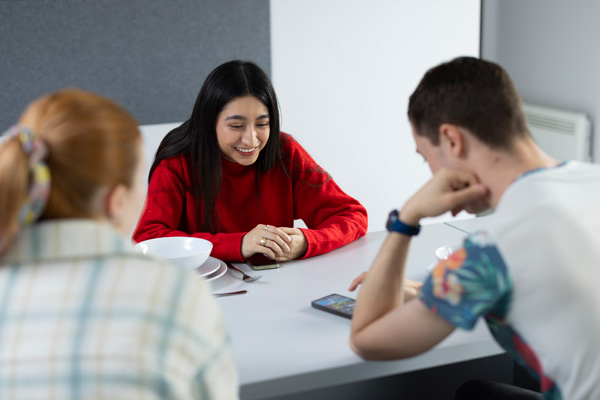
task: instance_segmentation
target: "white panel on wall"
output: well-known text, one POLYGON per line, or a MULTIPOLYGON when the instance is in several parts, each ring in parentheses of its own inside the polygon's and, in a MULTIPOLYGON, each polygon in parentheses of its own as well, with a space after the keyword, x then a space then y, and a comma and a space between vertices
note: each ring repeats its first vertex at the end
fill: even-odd
MULTIPOLYGON (((145 170, 143 176, 143 180, 142 184, 146 187, 148 182, 148 174, 158 148, 165 135, 173 129, 181 125, 181 122, 174 123, 152 124, 139 126, 143 141, 143 150, 145 161, 145 170)), ((142 210, 142 209, 134 211, 139 216, 142 210)), ((130 237, 133 233, 133 228, 130 235, 130 237)))
POLYGON ((161 142, 165 135, 173 129, 181 125, 183 122, 176 122, 174 123, 155 124, 147 125, 142 125, 139 127, 143 140, 143 146, 146 165, 146 172, 144 175, 144 184, 148 184, 148 174, 156 153, 161 142))
MULTIPOLYGON (((421 1, 391 0, 271 0, 272 77, 281 105, 283 130, 293 135, 345 191, 363 203, 369 212, 369 231, 382 230, 390 209, 400 207, 431 175, 427 165, 416 153, 406 113, 408 98, 427 69, 444 61, 463 55, 479 57, 480 0, 425 0, 421 1)), ((445 215, 440 220, 450 219, 445 215)))

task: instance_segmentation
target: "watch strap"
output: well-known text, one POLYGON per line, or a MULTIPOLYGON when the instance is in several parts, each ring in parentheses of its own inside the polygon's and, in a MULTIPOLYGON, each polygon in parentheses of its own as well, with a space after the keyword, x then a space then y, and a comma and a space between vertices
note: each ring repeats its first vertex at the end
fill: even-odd
POLYGON ((386 227, 389 232, 395 232, 410 236, 415 236, 420 232, 421 226, 419 225, 414 226, 403 223, 400 219, 398 210, 393 210, 389 215, 388 222, 386 227))

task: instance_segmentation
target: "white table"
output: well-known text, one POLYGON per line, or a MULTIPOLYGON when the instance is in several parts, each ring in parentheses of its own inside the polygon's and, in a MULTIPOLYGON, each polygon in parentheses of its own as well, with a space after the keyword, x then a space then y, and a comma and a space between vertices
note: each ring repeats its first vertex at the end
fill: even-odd
POLYGON ((484 229, 491 222, 494 217, 494 214, 489 215, 470 219, 459 220, 444 222, 444 224, 462 232, 465 234, 472 233, 480 229, 484 229))
MULTIPOLYGON (((253 283, 242 283, 236 272, 228 271, 226 275, 212 282, 216 292, 244 289, 249 291, 245 295, 217 298, 230 332, 233 351, 240 378, 242 399, 256 399, 287 394, 439 366, 504 353, 491 337, 484 323, 480 322, 472 332, 458 330, 429 352, 411 359, 388 362, 366 362, 354 354, 348 345, 350 326, 350 320, 311 308, 311 301, 332 293, 337 293, 355 298, 357 294, 346 291, 352 279, 369 267, 387 234, 383 231, 369 233, 364 237, 342 248, 321 256, 287 263, 278 270, 254 272, 244 265, 235 264, 250 273, 263 275, 262 279, 253 283)), ((462 242, 464 232, 444 224, 424 225, 420 235, 413 240, 407 263, 407 278, 424 280, 426 267, 435 261, 434 251, 440 246, 462 242)))

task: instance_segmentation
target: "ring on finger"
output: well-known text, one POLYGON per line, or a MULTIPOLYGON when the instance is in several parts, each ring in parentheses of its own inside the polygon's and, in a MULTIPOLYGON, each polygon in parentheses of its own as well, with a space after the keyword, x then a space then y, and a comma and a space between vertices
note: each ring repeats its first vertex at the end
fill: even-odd
POLYGON ((260 243, 260 244, 264 246, 266 244, 266 240, 265 238, 261 238, 260 243))

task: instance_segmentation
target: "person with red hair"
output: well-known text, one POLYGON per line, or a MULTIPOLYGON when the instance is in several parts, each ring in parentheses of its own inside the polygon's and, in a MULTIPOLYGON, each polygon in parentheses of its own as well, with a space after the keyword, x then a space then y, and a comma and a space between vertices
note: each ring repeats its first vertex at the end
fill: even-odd
POLYGON ((0 398, 42 399, 49 398, 207 398, 234 399, 238 397, 237 377, 220 312, 212 296, 209 284, 200 279, 189 279, 190 272, 164 261, 135 252, 128 237, 143 202, 143 184, 144 160, 138 123, 128 112, 106 98, 84 91, 67 89, 41 97, 28 106, 17 125, 5 133, 0 140, 0 318, 0 398))

